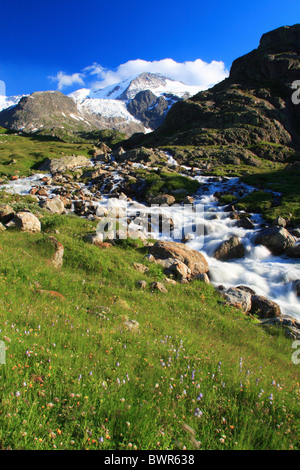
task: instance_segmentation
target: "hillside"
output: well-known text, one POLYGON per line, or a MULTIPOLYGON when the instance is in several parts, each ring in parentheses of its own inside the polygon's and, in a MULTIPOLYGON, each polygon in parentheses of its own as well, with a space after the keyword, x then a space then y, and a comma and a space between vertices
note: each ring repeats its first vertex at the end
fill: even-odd
POLYGON ((92 246, 84 241, 94 223, 78 217, 50 215, 22 197, 16 202, 3 198, 16 209, 28 208, 41 218, 42 233, 27 233, 11 230, 0 233, 1 266, 0 275, 0 314, 2 318, 1 335, 7 348, 7 365, 0 365, 1 418, 0 449, 116 449, 120 450, 245 449, 298 449, 299 395, 299 368, 291 362, 291 342, 280 330, 263 328, 253 319, 226 305, 212 287, 200 281, 189 284, 168 285, 168 294, 151 289, 152 282, 162 281, 164 275, 160 268, 144 260, 148 249, 138 242, 125 242, 115 245, 92 246), (50 237, 55 237, 64 248, 62 267, 55 267, 52 262, 55 249, 50 237), (134 268, 134 263, 146 264, 149 272, 142 274, 134 268), (139 281, 144 281, 147 288, 141 290, 139 281))
POLYGON ((8 129, 18 132, 56 137, 62 138, 67 140, 81 133, 97 130, 98 129, 79 112, 75 103, 72 99, 57 91, 49 91, 47 92, 36 92, 28 96, 22 97, 18 104, 0 112, 0 125, 8 129))

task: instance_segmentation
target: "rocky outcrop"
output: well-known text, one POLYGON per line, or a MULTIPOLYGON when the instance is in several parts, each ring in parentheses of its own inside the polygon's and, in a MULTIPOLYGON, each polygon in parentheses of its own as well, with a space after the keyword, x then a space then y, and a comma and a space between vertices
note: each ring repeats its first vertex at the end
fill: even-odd
POLYGON ((195 150, 190 151, 189 160, 199 157, 199 153, 213 162, 221 160, 225 162, 233 148, 237 150, 231 163, 236 165, 241 161, 250 165, 256 164, 260 158, 286 162, 291 149, 299 148, 300 144, 298 130, 300 123, 300 108, 292 102, 292 83, 299 78, 300 60, 300 48, 299 43, 300 25, 280 28, 263 36, 258 48, 233 62, 229 78, 206 91, 201 92, 187 100, 174 104, 168 113, 164 122, 156 131, 145 136, 136 136, 127 142, 127 148, 133 145, 155 146, 159 145, 196 146, 195 150))
POLYGON ((261 326, 267 327, 269 327, 267 326, 284 328, 287 337, 288 337, 294 340, 299 340, 300 338, 300 322, 295 320, 288 316, 280 316, 282 317, 277 317, 269 319, 262 320, 261 322, 261 326))
POLYGON ((179 98, 175 96, 171 96, 167 97, 161 96, 158 97, 149 90, 145 90, 138 93, 136 95, 128 104, 127 107, 128 111, 136 118, 140 120, 146 128, 155 129, 162 124, 165 118, 166 114, 169 109, 175 102, 179 101, 179 98))

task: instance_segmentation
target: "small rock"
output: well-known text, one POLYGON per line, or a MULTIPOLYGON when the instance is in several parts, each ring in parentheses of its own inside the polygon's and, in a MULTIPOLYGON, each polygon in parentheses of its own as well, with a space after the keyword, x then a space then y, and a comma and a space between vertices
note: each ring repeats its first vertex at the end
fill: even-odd
POLYGON ((102 245, 103 241, 103 234, 101 233, 96 233, 92 234, 87 234, 85 237, 85 239, 87 242, 97 246, 102 245))
POLYGON ((167 277, 165 277, 164 279, 164 283, 165 282, 168 284, 172 285, 176 285, 177 283, 175 280, 167 277))
POLYGON ((190 248, 186 245, 182 243, 173 242, 169 241, 158 241, 150 248, 149 253, 153 255, 157 261, 160 260, 166 260, 172 258, 177 260, 185 264, 191 271, 191 278, 200 273, 208 273, 209 269, 208 263, 203 255, 199 252, 190 248))
POLYGON ((287 224, 285 219, 279 216, 272 222, 272 225, 278 226, 280 227, 284 227, 282 228, 286 227, 287 224))
POLYGON ((166 288, 162 283, 158 282, 154 282, 151 284, 151 288, 154 290, 158 290, 163 293, 167 293, 168 292, 166 288))
POLYGON ((138 280, 140 281, 136 281, 138 282, 136 283, 139 288, 141 289, 145 289, 147 286, 147 282, 143 280, 138 280))
POLYGON ((155 197, 148 200, 149 203, 152 204, 156 204, 161 205, 165 204, 169 206, 175 203, 176 201, 175 197, 171 195, 165 194, 161 195, 159 195, 155 197))
POLYGON ((147 261, 152 263, 155 262, 155 259, 153 255, 149 254, 145 256, 144 259, 147 260, 147 261))
POLYGON ((197 279, 207 284, 210 284, 210 280, 207 274, 205 273, 201 273, 197 275, 196 275, 194 279, 197 279))
POLYGON ((241 227, 245 229, 250 229, 248 230, 254 229, 254 225, 252 221, 247 217, 242 217, 237 223, 238 227, 241 227))
POLYGON ((108 209, 102 206, 98 206, 96 212, 96 217, 102 218, 103 217, 107 217, 108 213, 108 209))
POLYGON ((51 241, 55 248, 55 252, 50 261, 52 265, 56 268, 58 268, 62 267, 63 263, 64 248, 62 244, 59 242, 53 237, 49 237, 50 242, 51 241))
POLYGON ((138 271, 142 273, 145 273, 149 271, 149 268, 146 266, 142 264, 138 263, 134 262, 136 263, 133 263, 133 267, 138 271))
POLYGON ((137 321, 129 319, 126 319, 123 323, 123 324, 129 331, 133 332, 137 332, 139 329, 139 323, 137 321))

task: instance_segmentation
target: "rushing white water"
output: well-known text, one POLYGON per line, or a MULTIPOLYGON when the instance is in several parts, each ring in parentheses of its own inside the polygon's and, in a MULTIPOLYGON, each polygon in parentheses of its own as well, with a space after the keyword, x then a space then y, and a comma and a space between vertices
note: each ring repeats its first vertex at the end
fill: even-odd
MULTIPOLYGON (((226 288, 241 285, 246 285, 253 289, 257 294, 262 295, 279 304, 283 314, 289 315, 300 320, 300 300, 293 289, 293 281, 300 279, 300 265, 299 260, 281 256, 273 256, 266 247, 254 245, 254 238, 263 221, 259 215, 252 214, 251 219, 254 224, 254 229, 245 229, 237 226, 236 220, 231 219, 229 213, 224 211, 214 196, 216 191, 227 191, 231 193, 237 191, 252 192, 254 188, 244 185, 236 178, 221 179, 199 176, 194 177, 202 184, 202 188, 195 196, 195 205, 202 209, 196 212, 200 218, 200 222, 205 229, 204 234, 193 233, 193 214, 188 211, 182 212, 178 206, 152 208, 151 212, 153 216, 151 238, 172 240, 172 232, 166 231, 161 233, 155 215, 162 214, 166 220, 171 218, 176 226, 178 222, 182 223, 186 234, 190 235, 190 240, 186 243, 190 248, 200 251, 206 258, 210 267, 209 274, 212 283, 217 286, 222 285, 226 288), (217 260, 213 256, 216 249, 223 241, 227 240, 232 236, 238 236, 245 248, 246 253, 244 258, 231 260, 226 262, 217 260)), ((97 202, 93 205, 109 208, 120 207, 127 216, 148 213, 150 208, 145 205, 134 201, 129 204, 125 198, 119 198, 104 197, 101 202, 97 202)), ((31 188, 42 184, 40 178, 51 175, 38 174, 31 177, 17 180, 4 185, 1 189, 20 194, 28 194, 31 188)), ((118 183, 122 180, 116 168, 111 175, 114 189, 118 188, 118 183)), ((132 229, 141 230, 138 219, 134 219, 131 224, 132 229)), ((54 187, 47 186, 51 198, 54 187)), ((81 184, 82 189, 88 194, 89 188, 81 184)), ((173 159, 169 159, 169 164, 177 164, 173 159)), ((189 167, 184 167, 185 172, 189 173, 189 167)), ((142 230, 147 234, 147 227, 142 230)), ((173 241, 181 241, 177 239, 173 241)))

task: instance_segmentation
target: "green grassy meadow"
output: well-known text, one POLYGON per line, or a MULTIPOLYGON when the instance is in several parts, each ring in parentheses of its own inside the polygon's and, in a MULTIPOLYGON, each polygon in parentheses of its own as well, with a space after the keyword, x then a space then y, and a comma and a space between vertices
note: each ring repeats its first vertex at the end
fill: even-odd
POLYGON ((43 216, 42 221, 43 233, 34 235, 9 230, 0 234, 0 298, 1 338, 7 347, 6 364, 0 366, 0 448, 5 449, 158 449, 299 449, 299 366, 292 363, 292 341, 286 338, 281 330, 263 329, 255 319, 225 305, 212 286, 196 281, 189 284, 167 285, 168 293, 152 292, 150 283, 161 278, 161 271, 156 268, 142 275, 133 268, 133 262, 143 262, 148 249, 133 241, 106 248, 89 245, 82 239, 92 228, 90 222, 73 216, 43 216), (57 270, 49 262, 51 255, 48 237, 52 233, 65 247, 63 268, 57 270), (139 322, 138 331, 130 331, 123 325, 127 318, 139 322), (136 280, 144 279, 148 286, 144 292, 137 287, 136 280))
MULTIPOLYGON (((257 319, 226 305, 218 292, 211 286, 199 281, 173 285, 165 283, 161 267, 144 260, 147 250, 141 242, 128 240, 100 248, 87 243, 84 237, 95 229, 95 223, 72 215, 50 215, 43 212, 32 198, 8 195, 1 191, 0 204, 10 203, 16 209, 28 208, 40 218, 43 232, 37 234, 23 233, 13 229, 0 232, 0 339, 6 345, 6 364, 0 365, 0 449, 44 450, 48 449, 147 450, 203 449, 268 450, 290 449, 299 450, 300 368, 292 362, 293 343, 280 328, 262 327, 257 319), (64 247, 63 267, 57 269, 50 262, 54 250, 48 236, 54 236, 64 247), (168 293, 151 290, 151 283, 158 280, 164 282, 168 293), (133 266, 134 262, 147 264, 149 272, 141 275, 133 266), (126 324, 130 320, 138 322, 137 328, 131 331, 126 324), (140 279, 146 281, 147 287, 142 291, 137 284, 140 279)), ((79 145, 11 135, 2 135, 0 145, 0 176, 9 178, 18 170, 20 175, 29 175, 46 157, 72 153, 89 155, 91 144, 79 145)), ((181 179, 171 183, 181 185, 181 179)))

